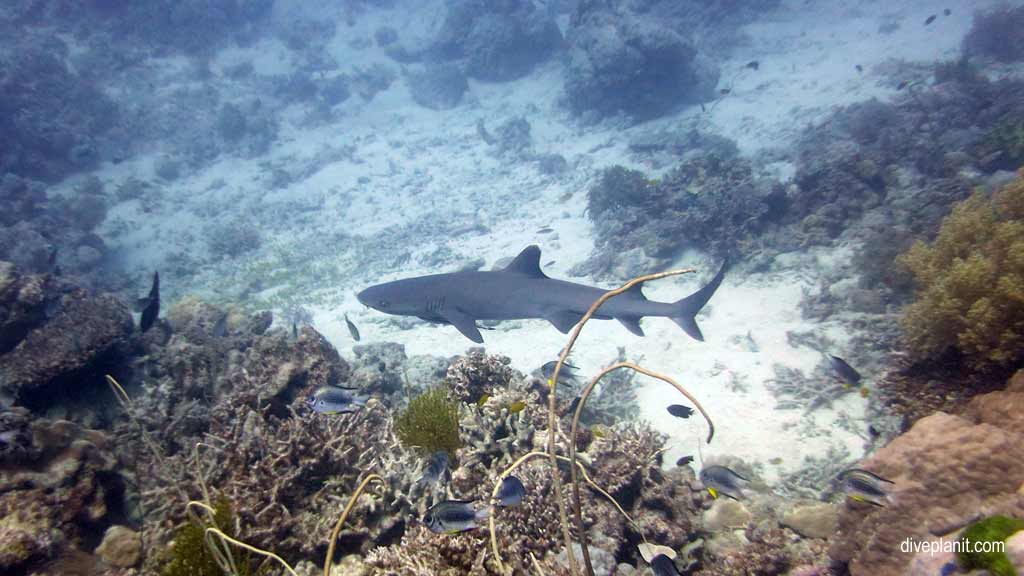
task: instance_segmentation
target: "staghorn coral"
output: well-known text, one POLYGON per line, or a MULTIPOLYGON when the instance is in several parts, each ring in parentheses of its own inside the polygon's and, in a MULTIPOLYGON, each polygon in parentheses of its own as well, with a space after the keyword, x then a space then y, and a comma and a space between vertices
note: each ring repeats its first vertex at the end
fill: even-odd
POLYGON ((936 357, 952 349, 964 355, 969 365, 976 370, 995 368, 1012 368, 1021 362, 1024 349, 1024 179, 1019 178, 989 197, 979 192, 956 207, 943 223, 938 236, 931 244, 917 243, 898 260, 913 273, 917 286, 916 300, 906 309, 903 325, 910 350, 919 359, 936 357))
MULTIPOLYGON (((380 467, 382 453, 395 443, 386 407, 373 400, 358 414, 327 418, 317 414, 299 415, 293 409, 288 416, 279 419, 232 395, 213 408, 211 429, 204 441, 214 448, 205 450, 198 466, 189 453, 167 457, 155 486, 148 486, 143 498, 148 515, 166 519, 157 530, 157 541, 169 540, 168 528, 183 520, 184 504, 176 494, 177 489, 200 486, 199 473, 206 485, 226 496, 236 511, 238 536, 248 543, 292 559, 316 557, 322 553, 321 543, 326 541, 343 498, 355 488, 362 471, 380 467)), ((389 492, 380 501, 367 497, 360 502, 361 518, 341 535, 343 550, 356 550, 402 521, 401 509, 407 506, 403 497, 389 492)), ((160 463, 147 461, 149 467, 160 463)))

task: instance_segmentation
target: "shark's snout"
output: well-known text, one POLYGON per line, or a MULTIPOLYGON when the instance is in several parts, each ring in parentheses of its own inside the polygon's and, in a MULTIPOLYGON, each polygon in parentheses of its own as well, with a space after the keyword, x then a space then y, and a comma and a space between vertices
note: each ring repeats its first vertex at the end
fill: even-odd
POLYGON ((359 302, 365 306, 370 306, 369 302, 367 298, 367 290, 362 290, 356 294, 356 297, 359 302))

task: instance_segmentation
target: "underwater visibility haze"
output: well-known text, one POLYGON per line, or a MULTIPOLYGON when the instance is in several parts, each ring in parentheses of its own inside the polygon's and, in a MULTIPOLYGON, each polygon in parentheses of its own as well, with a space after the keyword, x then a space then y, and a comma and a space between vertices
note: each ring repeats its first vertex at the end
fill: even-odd
POLYGON ((1024 574, 1024 6, 1017 1, 643 0, 149 0, 137 2, 9 0, 0 11, 0 575, 162 575, 928 576, 1024 574))

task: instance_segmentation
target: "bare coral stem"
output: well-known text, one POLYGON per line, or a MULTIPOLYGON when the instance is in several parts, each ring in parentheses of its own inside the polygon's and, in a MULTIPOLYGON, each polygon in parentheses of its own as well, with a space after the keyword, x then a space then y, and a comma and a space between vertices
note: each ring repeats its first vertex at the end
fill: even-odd
POLYGON ((698 400, 682 386, 670 377, 649 370, 629 362, 619 362, 604 369, 592 379, 582 392, 573 417, 569 441, 569 458, 572 465, 570 469, 573 492, 575 523, 580 534, 581 546, 585 559, 589 557, 588 546, 583 524, 581 509, 581 502, 578 479, 576 473, 577 458, 576 441, 580 418, 583 409, 594 388, 604 376, 620 368, 627 368, 656 379, 661 380, 673 386, 693 404, 705 419, 709 427, 707 442, 710 443, 714 434, 714 424, 709 416, 698 400))
MULTIPOLYGON (((610 501, 628 522, 632 524, 645 542, 647 541, 639 526, 609 493, 596 484, 590 477, 581 463, 575 463, 587 484, 610 501)), ((548 453, 535 451, 526 454, 517 460, 500 474, 492 490, 491 501, 496 499, 503 480, 520 466, 524 464, 531 459, 538 457, 545 457, 548 453)), ((496 563, 500 572, 504 574, 509 573, 503 563, 497 541, 494 514, 491 514, 488 518, 491 544, 496 563)), ((570 463, 570 458, 560 455, 556 458, 570 463)))
MULTIPOLYGON (((625 292, 637 285, 645 282, 682 274, 695 272, 693 268, 673 270, 634 278, 619 288, 607 292, 595 301, 574 328, 567 344, 563 349, 548 383, 550 387, 548 401, 548 423, 549 435, 547 448, 552 475, 552 483, 559 510, 559 514, 571 576, 577 576, 579 572, 575 555, 572 549, 572 541, 565 504, 562 498, 563 493, 561 481, 557 467, 556 444, 556 388, 561 369, 586 322, 596 313, 597 309, 609 299, 625 292)), ((593 576, 593 571, 586 545, 583 550, 588 575, 593 576)))
POLYGON ((330 576, 333 557, 337 538, 345 521, 353 508, 359 497, 371 482, 377 482, 384 486, 385 483, 382 477, 376 474, 371 473, 364 478, 353 494, 341 515, 338 519, 332 531, 328 549, 324 564, 324 576, 330 576))

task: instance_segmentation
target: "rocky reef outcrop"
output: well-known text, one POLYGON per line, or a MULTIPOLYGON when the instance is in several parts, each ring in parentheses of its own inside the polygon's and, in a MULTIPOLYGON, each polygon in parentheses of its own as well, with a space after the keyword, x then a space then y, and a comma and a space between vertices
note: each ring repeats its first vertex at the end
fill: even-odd
POLYGON ((1024 407, 1024 373, 1017 373, 1006 390, 978 396, 969 403, 962 416, 938 412, 917 421, 911 429, 858 465, 896 482, 892 502, 883 508, 852 502, 846 503, 839 516, 839 532, 831 544, 829 553, 833 560, 847 566, 852 575, 904 574, 915 557, 900 545, 908 538, 922 543, 938 538, 955 539, 961 529, 982 517, 999 514, 1024 518, 1024 430, 1018 417, 1024 407))

